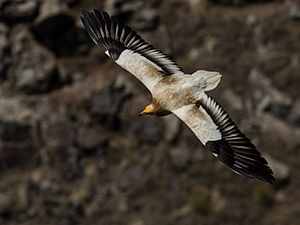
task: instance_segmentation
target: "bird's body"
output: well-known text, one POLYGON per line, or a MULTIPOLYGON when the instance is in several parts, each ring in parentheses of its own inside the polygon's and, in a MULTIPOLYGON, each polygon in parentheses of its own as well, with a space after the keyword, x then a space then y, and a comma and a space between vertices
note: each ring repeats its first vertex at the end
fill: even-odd
POLYGON ((163 76, 161 69, 146 58, 140 56, 140 55, 129 50, 124 50, 115 62, 131 73, 145 85, 151 92, 154 100, 159 111, 169 111, 171 112, 186 105, 195 104, 204 94, 205 89, 208 89, 208 85, 209 83, 210 90, 217 86, 220 80, 221 76, 219 73, 206 71, 198 71, 192 75, 188 74, 177 73, 163 76))
POLYGON ((202 143, 209 150, 226 165, 235 172, 251 178, 255 178, 272 183, 274 179, 272 175, 272 171, 268 166, 266 161, 256 149, 249 139, 241 132, 227 114, 216 101, 205 93, 215 88, 220 81, 221 77, 220 73, 200 70, 192 74, 185 74, 181 68, 166 55, 147 43, 129 27, 120 22, 115 17, 110 17, 107 13, 96 10, 92 12, 83 11, 81 18, 85 28, 92 39, 100 48, 118 64, 132 74, 138 79, 148 88, 152 95, 152 101, 140 115, 156 115, 161 116, 173 113, 185 123, 202 143))

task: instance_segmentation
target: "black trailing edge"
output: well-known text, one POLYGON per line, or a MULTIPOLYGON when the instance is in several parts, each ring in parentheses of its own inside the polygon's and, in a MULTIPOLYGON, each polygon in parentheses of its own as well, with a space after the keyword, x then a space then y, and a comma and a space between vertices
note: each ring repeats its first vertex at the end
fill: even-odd
POLYGON ((109 55, 115 60, 117 60, 122 52, 127 49, 140 54, 160 67, 162 71, 165 75, 170 75, 176 73, 183 73, 182 69, 165 54, 161 52, 145 41, 134 31, 128 26, 119 21, 116 17, 110 16, 105 12, 96 10, 96 9, 90 12, 86 10, 82 12, 81 17, 82 22, 85 28, 89 35, 92 39, 104 52, 108 51, 109 55))
POLYGON ((232 170, 237 173, 246 176, 250 178, 254 178, 271 183, 275 182, 274 181, 273 173, 267 162, 261 155, 256 148, 246 136, 240 131, 232 120, 228 115, 216 101, 208 95, 201 99, 199 103, 206 111, 211 117, 214 123, 217 125, 218 129, 221 134, 221 140, 209 141, 206 143, 206 147, 213 153, 227 166, 232 170))

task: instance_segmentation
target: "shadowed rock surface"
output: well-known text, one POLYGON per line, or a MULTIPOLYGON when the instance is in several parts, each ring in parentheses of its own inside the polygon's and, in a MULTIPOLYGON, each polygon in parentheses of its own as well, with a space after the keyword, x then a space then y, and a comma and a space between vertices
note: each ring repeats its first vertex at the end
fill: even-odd
POLYGON ((299 165, 300 149, 300 76, 300 25, 297 14, 297 1, 242 1, 168 0, 164 1, 76 0, 33 0, 17 1, 0 1, 0 224, 99 224, 108 225, 205 224, 258 224, 293 225, 299 222, 300 194, 300 169, 299 165), (132 26, 146 40, 164 52, 174 56, 178 64, 188 73, 201 69, 218 71, 223 74, 222 82, 211 94, 225 109, 269 161, 277 181, 273 186, 244 178, 233 173, 206 151, 190 130, 173 115, 166 117, 138 117, 139 112, 151 102, 151 96, 142 84, 99 51, 86 34, 79 19, 81 9, 97 8, 106 10, 132 26))

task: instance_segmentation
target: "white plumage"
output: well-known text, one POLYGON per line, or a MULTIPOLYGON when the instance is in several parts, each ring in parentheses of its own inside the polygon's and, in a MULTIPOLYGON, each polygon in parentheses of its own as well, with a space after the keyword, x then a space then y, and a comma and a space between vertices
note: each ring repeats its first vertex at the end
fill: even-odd
POLYGON ((185 74, 181 68, 172 60, 166 55, 149 44, 130 28, 104 12, 96 10, 91 12, 83 11, 81 18, 85 28, 92 39, 106 54, 115 60, 115 62, 131 73, 145 85, 150 91, 153 97, 152 102, 140 115, 150 114, 159 115, 166 115, 172 112, 178 116, 193 132, 196 136, 205 146, 209 150, 227 166, 235 172, 251 178, 255 178, 272 183, 274 179, 266 161, 251 142, 237 127, 228 115, 217 102, 205 93, 206 92, 216 88, 222 76, 217 72, 213 72, 201 70, 197 71, 191 75, 185 74))

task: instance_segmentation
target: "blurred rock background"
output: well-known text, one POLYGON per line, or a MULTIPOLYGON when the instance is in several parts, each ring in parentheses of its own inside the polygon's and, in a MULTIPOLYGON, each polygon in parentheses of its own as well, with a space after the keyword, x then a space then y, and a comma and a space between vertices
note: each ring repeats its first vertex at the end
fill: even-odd
POLYGON ((300 222, 300 88, 300 15, 299 0, 273 1, 225 0, 143 0, 0 0, 0 224, 51 224, 152 225, 229 224, 294 225, 300 222), (226 110, 269 160, 277 181, 274 186, 251 180, 235 175, 203 148, 189 129, 174 116, 137 118, 138 114, 151 99, 146 88, 97 49, 83 29, 79 18, 81 9, 104 9, 129 24, 153 45, 176 58, 176 62, 187 72, 191 73, 199 69, 219 71, 223 74, 222 82, 211 94, 226 110))

